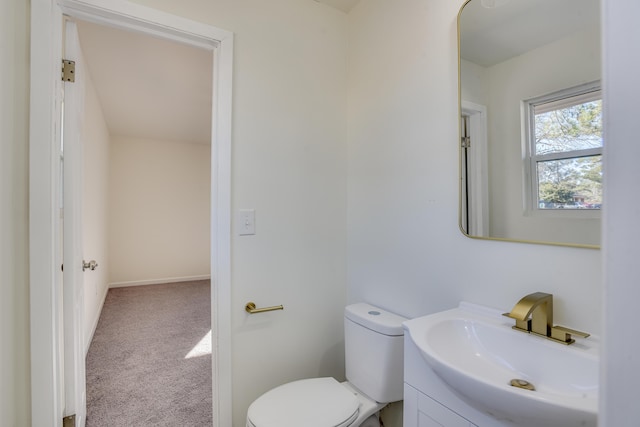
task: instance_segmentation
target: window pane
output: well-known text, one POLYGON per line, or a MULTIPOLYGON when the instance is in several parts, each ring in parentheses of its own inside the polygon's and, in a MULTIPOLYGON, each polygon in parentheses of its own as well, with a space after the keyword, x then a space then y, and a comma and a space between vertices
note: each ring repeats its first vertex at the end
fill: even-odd
POLYGON ((600 209, 602 202, 602 155, 559 160, 543 161, 537 162, 538 190, 538 208, 543 209, 600 209))
POLYGON ((598 148, 603 146, 602 129, 602 100, 595 100, 548 111, 542 104, 533 108, 544 111, 541 113, 535 112, 535 155, 540 155, 566 152, 585 149, 598 148))

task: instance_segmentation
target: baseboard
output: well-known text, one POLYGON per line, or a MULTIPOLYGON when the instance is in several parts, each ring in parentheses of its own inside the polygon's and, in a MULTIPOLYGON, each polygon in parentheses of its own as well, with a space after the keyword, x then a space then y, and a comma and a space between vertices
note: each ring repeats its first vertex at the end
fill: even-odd
POLYGON ((153 285, 160 284, 182 282, 201 280, 206 280, 210 279, 210 275, 202 275, 200 276, 191 276, 181 277, 163 278, 153 279, 133 281, 121 282, 115 282, 108 285, 109 288, 113 288, 135 286, 153 285))
POLYGON ((97 314, 94 319, 91 331, 89 338, 85 344, 85 358, 86 358, 96 330, 106 298, 109 288, 105 286, 102 296, 100 305, 97 314))

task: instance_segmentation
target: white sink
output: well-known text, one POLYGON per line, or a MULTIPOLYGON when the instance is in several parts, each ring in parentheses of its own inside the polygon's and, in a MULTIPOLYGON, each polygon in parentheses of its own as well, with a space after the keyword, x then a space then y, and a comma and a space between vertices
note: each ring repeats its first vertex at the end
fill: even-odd
POLYGON ((573 344, 568 346, 536 336, 511 329, 514 321, 501 316, 502 312, 462 302, 458 308, 415 319, 405 322, 405 328, 427 362, 435 373, 465 402, 495 418, 521 426, 582 426, 596 426, 598 402, 598 344, 596 338, 579 339, 573 344), (536 387, 534 391, 510 386, 513 379, 524 380, 536 387))

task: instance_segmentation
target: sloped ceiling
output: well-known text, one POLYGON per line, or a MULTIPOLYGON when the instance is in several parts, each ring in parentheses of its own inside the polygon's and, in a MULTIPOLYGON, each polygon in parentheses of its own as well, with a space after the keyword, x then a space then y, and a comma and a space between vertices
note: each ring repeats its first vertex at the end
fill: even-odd
POLYGON ((196 143, 210 143, 211 129, 212 52, 143 34, 121 30, 85 22, 77 22, 84 58, 103 110, 103 114, 111 135, 196 143))

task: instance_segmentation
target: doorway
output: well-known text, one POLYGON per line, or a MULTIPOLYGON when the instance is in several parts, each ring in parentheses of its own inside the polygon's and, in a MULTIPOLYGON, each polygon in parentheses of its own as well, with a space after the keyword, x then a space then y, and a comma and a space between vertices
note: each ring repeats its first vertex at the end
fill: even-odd
POLYGON ((212 51, 144 34, 74 19, 78 34, 81 63, 75 63, 76 78, 72 88, 65 87, 65 94, 78 85, 84 85, 82 155, 82 252, 86 258, 99 260, 97 269, 88 269, 80 276, 84 298, 84 342, 86 358, 86 420, 90 425, 135 424, 161 416, 167 421, 175 417, 194 417, 199 425, 211 425, 211 370, 210 299, 205 284, 210 278, 210 209, 212 51), (206 336, 208 353, 190 359, 179 357, 206 336), (190 301, 189 307, 181 305, 177 301, 190 301), (190 379, 191 387, 179 386, 190 379), (151 389, 155 399, 148 399, 151 389))
POLYGON ((65 371, 60 359, 60 338, 62 330, 60 296, 53 284, 58 271, 56 230, 58 225, 55 195, 60 185, 56 142, 59 137, 61 107, 58 96, 62 86, 60 73, 63 14, 73 17, 122 28, 127 28, 211 50, 213 54, 213 68, 211 156, 211 180, 216 184, 211 186, 211 289, 213 358, 212 372, 214 425, 231 425, 230 288, 230 172, 232 61, 233 37, 229 32, 152 9, 120 1, 113 1, 107 6, 96 0, 41 0, 32 4, 31 50, 30 193, 30 262, 32 385, 32 421, 34 425, 60 425, 65 404, 63 387, 65 371))

